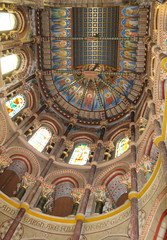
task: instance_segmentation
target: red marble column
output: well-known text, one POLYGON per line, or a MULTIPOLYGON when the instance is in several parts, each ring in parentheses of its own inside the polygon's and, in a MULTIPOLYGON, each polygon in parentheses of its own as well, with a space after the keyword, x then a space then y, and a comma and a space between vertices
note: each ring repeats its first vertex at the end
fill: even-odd
MULTIPOLYGON (((135 164, 136 162, 136 153, 135 136, 135 123, 134 125, 135 119, 135 113, 132 109, 131 116, 131 153, 132 158, 131 175, 131 192, 136 192, 138 191, 137 180, 137 173, 135 164)), ((139 227, 138 210, 138 198, 136 197, 132 197, 131 200, 131 224, 132 228, 131 233, 131 239, 134 240, 138 240, 139 234, 139 227)))
POLYGON ((45 104, 31 117, 27 122, 25 122, 22 127, 23 128, 25 128, 31 123, 35 120, 36 116, 37 116, 44 110, 46 110, 44 109, 48 106, 45 104))
MULTIPOLYGON (((96 171, 96 164, 92 164, 89 175, 88 182, 87 180, 88 187, 85 188, 84 196, 83 197, 80 208, 79 214, 84 215, 86 211, 89 199, 89 198, 91 191, 91 187, 93 183, 96 171)), ((102 126, 100 135, 98 145, 97 143, 97 148, 95 152, 94 158, 94 162, 98 162, 100 159, 100 155, 102 144, 103 139, 105 132, 105 128, 106 127, 102 126)), ((72 237, 72 240, 79 240, 81 234, 83 223, 83 219, 79 218, 78 217, 74 231, 74 233, 72 237)))
POLYGON ((3 239, 4 240, 10 240, 12 237, 16 229, 24 215, 26 211, 26 209, 24 208, 20 208, 20 209, 15 219, 8 230, 3 239))
MULTIPOLYGON (((4 238, 4 240, 10 240, 13 235, 18 225, 22 219, 26 211, 26 209, 25 208, 21 208, 18 213, 12 224, 6 234, 4 238)), ((30 204, 34 197, 41 184, 41 182, 37 180, 32 189, 31 190, 30 194, 27 197, 25 201, 26 202, 29 204, 30 204)), ((50 158, 47 163, 45 167, 42 171, 40 175, 41 177, 45 177, 49 170, 53 162, 53 160, 54 159, 50 158)), ((65 138, 61 138, 61 139, 53 153, 55 157, 58 153, 61 147, 65 140, 65 138)), ((66 135, 66 137, 71 129, 71 125, 70 123, 65 133, 66 135)), ((40 111, 43 111, 42 107, 40 111)))

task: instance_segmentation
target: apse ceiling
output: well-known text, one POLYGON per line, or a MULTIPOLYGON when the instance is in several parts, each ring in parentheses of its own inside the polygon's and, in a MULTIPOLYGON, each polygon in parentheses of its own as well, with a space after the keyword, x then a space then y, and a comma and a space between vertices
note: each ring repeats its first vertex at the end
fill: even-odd
POLYGON ((51 107, 51 109, 61 117, 67 120, 75 118, 79 124, 86 125, 99 125, 102 120, 106 120, 110 123, 124 117, 130 109, 131 104, 136 104, 140 98, 143 88, 140 78, 140 74, 136 72, 137 50, 138 45, 136 39, 138 32, 138 21, 139 11, 138 6, 125 6, 121 7, 99 8, 49 8, 41 12, 37 11, 37 35, 42 36, 41 41, 37 44, 38 60, 38 68, 43 72, 39 80, 39 84, 42 94, 51 107))

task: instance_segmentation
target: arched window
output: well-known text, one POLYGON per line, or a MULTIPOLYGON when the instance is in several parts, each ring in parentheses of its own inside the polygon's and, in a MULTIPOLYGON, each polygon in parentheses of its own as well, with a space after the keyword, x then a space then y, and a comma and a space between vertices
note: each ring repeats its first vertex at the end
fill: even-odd
POLYGON ((15 29, 17 24, 17 20, 15 15, 11 13, 1 12, 0 13, 0 31, 9 31, 15 29))
POLYGON ((77 145, 74 150, 70 160, 69 163, 69 164, 80 165, 85 165, 88 159, 89 154, 90 150, 89 146, 86 144, 79 144, 81 145, 77 145))
POLYGON ((49 141, 52 135, 51 131, 44 127, 40 127, 30 139, 30 140, 27 142, 40 152, 42 152, 42 151, 45 147, 49 141))
POLYGON ((2 75, 12 71, 16 69, 18 67, 19 63, 19 59, 18 55, 14 54, 10 55, 3 57, 0 59, 1 61, 1 71, 2 75))
POLYGON ((121 155, 129 149, 129 138, 127 137, 125 138, 124 138, 118 141, 116 146, 116 150, 115 157, 119 157, 121 155))
POLYGON ((26 103, 24 96, 20 94, 17 95, 11 99, 6 102, 6 107, 10 117, 12 118, 14 116, 25 107, 26 103))

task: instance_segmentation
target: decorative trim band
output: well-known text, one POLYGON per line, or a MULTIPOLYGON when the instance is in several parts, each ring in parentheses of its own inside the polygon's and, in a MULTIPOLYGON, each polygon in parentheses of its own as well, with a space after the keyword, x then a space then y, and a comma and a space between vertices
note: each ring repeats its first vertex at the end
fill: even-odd
POLYGON ((128 196, 129 200, 131 201, 132 198, 137 198, 138 200, 139 196, 138 192, 134 191, 131 191, 128 196))

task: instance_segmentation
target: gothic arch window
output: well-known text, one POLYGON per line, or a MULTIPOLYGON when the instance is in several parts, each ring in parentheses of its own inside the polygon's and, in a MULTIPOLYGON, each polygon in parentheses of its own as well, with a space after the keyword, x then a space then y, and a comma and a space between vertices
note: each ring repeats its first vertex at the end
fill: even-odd
POLYGON ((15 14, 4 12, 0 12, 0 31, 7 31, 14 30, 16 28, 17 24, 17 20, 15 14))
POLYGON ((24 108, 26 104, 26 101, 24 96, 20 94, 17 95, 6 102, 6 106, 8 113, 11 119, 14 116, 24 108))
POLYGON ((90 146, 89 148, 88 144, 78 144, 75 148, 69 162, 69 164, 78 165, 85 165, 87 162, 90 150, 90 146))
POLYGON ((52 135, 51 131, 48 129, 44 127, 40 127, 34 134, 30 139, 30 140, 27 142, 40 152, 42 152, 45 147, 49 141, 52 135))
POLYGON ((2 75, 10 72, 18 68, 20 60, 19 56, 17 54, 14 54, 10 55, 3 57, 0 59, 1 61, 1 71, 2 75))
POLYGON ((115 157, 119 157, 121 155, 129 149, 129 139, 130 138, 126 137, 122 139, 117 142, 116 147, 115 157))

